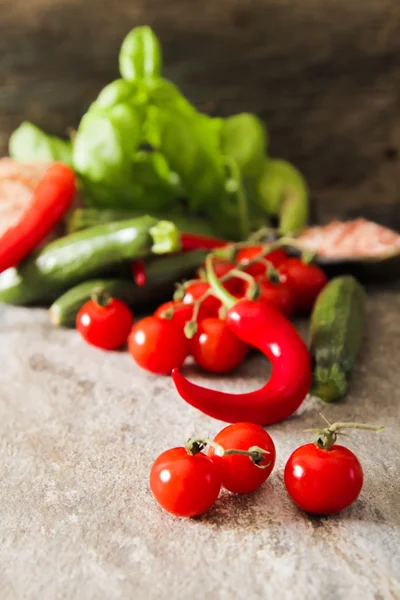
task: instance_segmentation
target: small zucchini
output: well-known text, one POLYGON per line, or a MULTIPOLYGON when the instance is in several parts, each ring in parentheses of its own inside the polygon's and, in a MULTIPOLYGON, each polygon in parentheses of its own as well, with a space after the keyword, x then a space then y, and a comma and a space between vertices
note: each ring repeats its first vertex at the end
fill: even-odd
POLYGON ((83 282, 71 288, 57 299, 51 306, 49 310, 49 319, 55 326, 74 327, 77 314, 82 306, 90 299, 94 289, 100 288, 113 297, 121 300, 134 307, 141 306, 145 311, 149 304, 157 301, 158 303, 171 297, 176 282, 191 276, 195 270, 203 263, 207 253, 201 249, 181 254, 151 259, 145 266, 146 282, 144 286, 137 286, 132 279, 111 278, 93 279, 83 282))
POLYGON ((324 288, 318 297, 312 313, 310 327, 310 350, 313 362, 313 382, 310 394, 318 397, 325 402, 333 402, 342 398, 346 393, 349 381, 362 340, 365 326, 366 310, 366 294, 364 289, 354 277, 348 275, 335 278, 324 288))
POLYGON ((156 254, 163 254, 180 250, 180 233, 174 224, 167 221, 159 221, 149 216, 143 216, 138 218, 98 225, 63 237, 49 244, 28 259, 18 268, 11 268, 0 274, 0 302, 21 305, 41 302, 50 298, 54 299, 63 291, 87 279, 105 275, 120 265, 136 259, 156 254))

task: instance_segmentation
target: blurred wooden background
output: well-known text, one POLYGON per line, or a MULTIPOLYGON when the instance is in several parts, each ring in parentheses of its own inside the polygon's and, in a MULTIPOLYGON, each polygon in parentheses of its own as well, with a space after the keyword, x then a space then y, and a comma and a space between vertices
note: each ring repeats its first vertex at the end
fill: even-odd
POLYGON ((53 132, 65 133, 67 127, 76 125, 90 102, 102 86, 117 76, 117 55, 122 38, 136 24, 150 24, 162 41, 165 58, 165 73, 201 108, 222 115, 245 110, 257 112, 269 127, 271 154, 287 158, 300 167, 308 178, 322 220, 336 215, 349 216, 363 214, 400 229, 400 0, 28 0, 0 0, 0 152, 6 153, 9 134, 25 118, 53 132))

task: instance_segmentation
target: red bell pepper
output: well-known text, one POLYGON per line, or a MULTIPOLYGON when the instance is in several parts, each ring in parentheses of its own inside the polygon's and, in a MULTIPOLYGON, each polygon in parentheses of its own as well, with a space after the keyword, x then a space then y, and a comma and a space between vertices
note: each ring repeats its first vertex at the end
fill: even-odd
POLYGON ((69 167, 59 163, 54 163, 45 172, 42 178, 34 190, 31 204, 22 215, 20 221, 15 225, 6 230, 0 238, 0 272, 17 265, 44 240, 71 205, 76 192, 75 174, 69 167))
POLYGON ((291 415, 301 404, 308 392, 311 382, 311 360, 307 347, 294 327, 274 306, 246 299, 238 300, 222 287, 212 269, 210 256, 207 260, 207 274, 214 292, 227 307, 226 321, 238 338, 262 351, 271 362, 273 367, 272 375, 264 387, 258 390, 242 394, 234 394, 208 389, 190 382, 176 368, 171 372, 177 391, 186 402, 210 416, 231 423, 244 421, 262 425, 269 425, 280 421, 291 415))

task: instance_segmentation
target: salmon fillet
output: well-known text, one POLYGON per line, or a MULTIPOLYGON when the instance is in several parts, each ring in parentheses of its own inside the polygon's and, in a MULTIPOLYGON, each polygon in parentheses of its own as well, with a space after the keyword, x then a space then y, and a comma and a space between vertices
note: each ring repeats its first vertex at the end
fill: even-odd
POLYGON ((346 222, 334 221, 325 226, 318 226, 307 228, 297 239, 304 248, 316 253, 320 256, 338 258, 382 257, 400 251, 400 235, 394 231, 362 218, 346 222))

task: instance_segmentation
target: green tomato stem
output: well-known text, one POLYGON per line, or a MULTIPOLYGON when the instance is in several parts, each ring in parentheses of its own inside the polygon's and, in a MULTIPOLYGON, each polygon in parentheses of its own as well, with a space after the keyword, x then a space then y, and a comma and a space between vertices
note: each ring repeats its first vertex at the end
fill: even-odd
POLYGON ((101 307, 106 307, 111 303, 112 299, 109 293, 107 293, 104 289, 100 287, 95 287, 97 288, 94 288, 91 294, 91 298, 94 303, 101 307))
POLYGON ((191 438, 185 443, 185 448, 189 455, 193 456, 206 448, 206 446, 210 446, 214 448, 218 456, 241 455, 246 456, 259 468, 263 469, 269 467, 271 463, 263 464, 265 460, 265 455, 270 454, 270 452, 257 446, 250 447, 247 451, 238 449, 225 449, 219 444, 208 438, 191 438))
POLYGON ((328 424, 328 427, 320 430, 316 429, 312 429, 311 431, 315 431, 317 434, 314 440, 314 442, 318 448, 328 450, 333 446, 337 439, 337 435, 347 435, 341 432, 344 429, 351 429, 368 430, 376 432, 381 432, 384 428, 384 426, 377 426, 352 422, 338 422, 331 424, 321 415, 328 424))
POLYGON ((223 286, 221 282, 216 275, 213 268, 212 259, 213 259, 212 254, 209 254, 206 259, 206 270, 207 278, 212 290, 213 294, 225 305, 229 308, 233 306, 237 302, 237 298, 230 294, 223 286))

